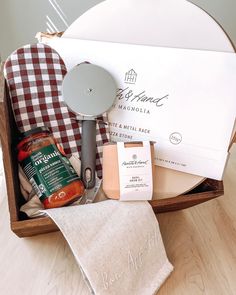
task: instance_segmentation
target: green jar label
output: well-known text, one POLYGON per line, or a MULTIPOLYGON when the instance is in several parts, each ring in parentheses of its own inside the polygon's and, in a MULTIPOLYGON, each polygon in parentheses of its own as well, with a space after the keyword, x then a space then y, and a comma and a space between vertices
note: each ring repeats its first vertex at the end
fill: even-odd
POLYGON ((34 152, 28 157, 21 162, 22 168, 36 193, 42 201, 49 196, 58 190, 74 181, 80 179, 67 158, 61 154, 55 145, 49 145, 38 150, 34 152))

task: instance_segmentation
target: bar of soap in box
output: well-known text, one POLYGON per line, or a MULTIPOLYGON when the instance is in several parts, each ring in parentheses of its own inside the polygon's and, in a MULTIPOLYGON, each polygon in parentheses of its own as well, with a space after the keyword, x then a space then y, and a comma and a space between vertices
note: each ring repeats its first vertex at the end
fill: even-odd
POLYGON ((147 200, 151 200, 153 195, 153 186, 154 164, 154 143, 147 141, 141 142, 131 142, 127 143, 121 142, 105 144, 103 148, 103 189, 108 198, 114 199, 118 199, 122 201, 147 200))

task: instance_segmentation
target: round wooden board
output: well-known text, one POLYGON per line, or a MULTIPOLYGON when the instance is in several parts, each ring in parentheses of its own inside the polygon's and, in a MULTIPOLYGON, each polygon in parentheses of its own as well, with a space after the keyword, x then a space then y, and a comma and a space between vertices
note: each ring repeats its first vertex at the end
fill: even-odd
MULTIPOLYGON (((77 19, 64 33, 62 38, 76 38, 115 42, 135 44, 140 44, 171 47, 223 51, 232 52, 234 51, 230 41, 222 29, 213 18, 200 8, 190 2, 183 0, 162 0, 158 1, 150 0, 143 1, 131 0, 107 0, 90 9, 77 19)), ((185 193, 204 181, 204 177, 189 174, 161 167, 156 167, 156 172, 154 178, 154 199, 169 198, 185 193)))

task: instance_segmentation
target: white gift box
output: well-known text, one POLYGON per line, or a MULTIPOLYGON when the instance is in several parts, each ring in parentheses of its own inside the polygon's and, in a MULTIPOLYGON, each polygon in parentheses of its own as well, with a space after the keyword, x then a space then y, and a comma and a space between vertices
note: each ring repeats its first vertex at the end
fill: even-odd
POLYGON ((117 102, 109 113, 109 119, 111 136, 114 141, 156 140, 156 154, 155 161, 157 165, 218 180, 222 180, 224 169, 228 155, 228 149, 234 125, 236 109, 236 57, 234 53, 171 48, 115 43, 64 38, 51 40, 49 43, 63 58, 68 70, 77 64, 86 61, 102 66, 112 74, 116 81, 118 87, 117 102))

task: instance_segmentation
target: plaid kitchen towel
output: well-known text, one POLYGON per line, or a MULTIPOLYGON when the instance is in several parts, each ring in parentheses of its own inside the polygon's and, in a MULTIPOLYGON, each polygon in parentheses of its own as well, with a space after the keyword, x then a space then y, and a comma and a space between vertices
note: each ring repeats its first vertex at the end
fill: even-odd
MULTIPOLYGON (((10 55, 5 64, 5 77, 8 84, 13 111, 18 128, 21 133, 31 129, 42 126, 46 126, 50 128, 54 136, 62 145, 67 155, 79 154, 81 149, 81 125, 76 114, 70 110, 62 99, 61 88, 62 82, 64 77, 67 72, 65 64, 57 52, 46 44, 36 44, 32 45, 27 45, 17 50, 10 55)), ((97 143, 96 168, 98 177, 102 177, 102 147, 104 143, 108 142, 109 138, 109 131, 105 121, 106 117, 101 117, 97 119, 97 133, 96 137, 97 143)))

